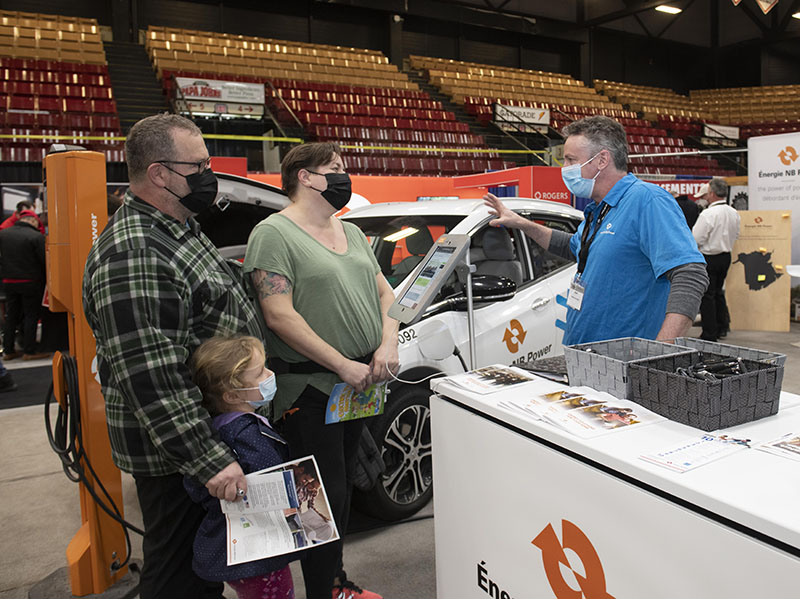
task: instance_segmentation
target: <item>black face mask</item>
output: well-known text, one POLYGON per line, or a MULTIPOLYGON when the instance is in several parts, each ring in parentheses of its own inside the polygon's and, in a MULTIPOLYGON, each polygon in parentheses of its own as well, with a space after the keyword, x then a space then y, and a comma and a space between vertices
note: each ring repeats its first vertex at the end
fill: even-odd
MULTIPOLYGON (((351 180, 348 173, 326 173, 325 176, 327 183, 327 187, 324 191, 311 187, 311 189, 320 192, 323 197, 337 212, 345 207, 349 201, 352 195, 351 186, 351 180)), ((323 174, 308 170, 310 173, 319 175, 323 174)))
POLYGON ((218 189, 218 181, 213 171, 209 167, 200 173, 196 173, 189 175, 183 175, 167 166, 168 169, 184 177, 189 185, 190 191, 188 194, 182 197, 175 193, 167 187, 164 188, 177 197, 180 203, 190 211, 195 214, 199 213, 213 205, 218 189))

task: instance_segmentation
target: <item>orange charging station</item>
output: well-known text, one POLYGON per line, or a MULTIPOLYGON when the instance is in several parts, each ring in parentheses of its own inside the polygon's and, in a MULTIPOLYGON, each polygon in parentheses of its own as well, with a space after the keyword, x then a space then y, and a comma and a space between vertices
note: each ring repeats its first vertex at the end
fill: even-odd
MULTIPOLYGON (((85 263, 89 250, 107 223, 106 160, 102 153, 87 151, 72 151, 47 155, 44 161, 44 176, 48 217, 47 252, 47 276, 50 310, 54 312, 67 312, 69 327, 69 351, 76 361, 83 449, 90 460, 94 471, 123 516, 121 473, 112 460, 107 428, 104 401, 96 374, 95 340, 82 310, 82 282, 85 263)), ((68 545, 66 552, 72 595, 79 596, 102 593, 126 573, 128 567, 117 570, 112 567, 127 558, 125 536, 121 525, 98 507, 82 481, 79 485, 82 525, 68 545)), ((63 370, 63 355, 58 351, 53 358, 53 377, 54 395, 64 410, 68 391, 63 370)), ((101 489, 95 486, 96 494, 102 495, 101 489)))

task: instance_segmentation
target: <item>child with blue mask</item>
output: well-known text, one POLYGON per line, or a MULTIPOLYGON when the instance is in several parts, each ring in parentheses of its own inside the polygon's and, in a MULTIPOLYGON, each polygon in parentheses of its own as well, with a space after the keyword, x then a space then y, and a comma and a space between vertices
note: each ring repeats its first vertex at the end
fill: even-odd
MULTIPOLYGON (((276 391, 275 374, 266 367, 266 356, 262 342, 254 336, 213 337, 203 343, 193 354, 190 364, 194 381, 203 394, 203 405, 212 417, 210 424, 246 474, 289 461, 289 451, 286 443, 260 412, 271 403, 276 391)), ((231 566, 227 565, 226 523, 218 499, 212 497, 199 481, 187 476, 184 480, 184 485, 191 498, 205 508, 206 514, 196 534, 193 547, 193 569, 199 577, 206 580, 227 582, 236 592, 240 599, 270 597, 293 599, 294 589, 289 564, 297 554, 282 555, 231 566)))

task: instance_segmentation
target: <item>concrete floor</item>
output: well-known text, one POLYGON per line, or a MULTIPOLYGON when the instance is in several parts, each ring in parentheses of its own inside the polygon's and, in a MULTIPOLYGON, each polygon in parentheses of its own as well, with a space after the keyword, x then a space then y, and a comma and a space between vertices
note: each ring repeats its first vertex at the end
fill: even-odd
MULTIPOLYGON (((42 406, 33 406, 0 410, 0 513, 0 599, 25 599, 31 586, 65 565, 64 550, 80 524, 78 487, 66 479, 59 461, 48 445, 44 431, 42 406)), ((386 599, 432 599, 436 596, 435 583, 433 518, 424 518, 348 536, 345 548, 345 565, 351 578, 366 588, 383 594, 386 599)), ((793 323, 790 333, 770 333, 734 331, 724 341, 728 343, 780 352, 787 355, 783 386, 784 391, 800 393, 800 323, 793 323)), ((125 517, 140 527, 141 522, 132 479, 125 475, 123 482, 125 517)), ((133 535, 133 557, 141 557, 140 541, 133 535)), ((297 571, 295 578, 299 599, 304 599, 301 577, 297 571)), ((697 336, 700 329, 692 329, 691 336, 697 336)))

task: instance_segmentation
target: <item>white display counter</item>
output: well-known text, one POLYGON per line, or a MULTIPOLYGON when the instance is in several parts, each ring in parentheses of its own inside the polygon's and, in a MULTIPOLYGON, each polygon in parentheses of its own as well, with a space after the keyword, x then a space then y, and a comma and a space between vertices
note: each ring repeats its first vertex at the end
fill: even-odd
MULTIPOLYGON (((542 421, 532 421, 497 407, 497 401, 536 393, 536 381, 488 395, 477 395, 443 380, 432 383, 431 414, 434 478, 437 597, 443 599, 494 597, 498 599, 618 599, 771 598, 800 596, 800 462, 750 448, 687 472, 677 473, 638 458, 666 448, 704 432, 667 420, 583 440, 542 421)), ((783 392, 778 415, 724 431, 733 436, 766 442, 789 432, 800 433, 800 397, 783 392)))

